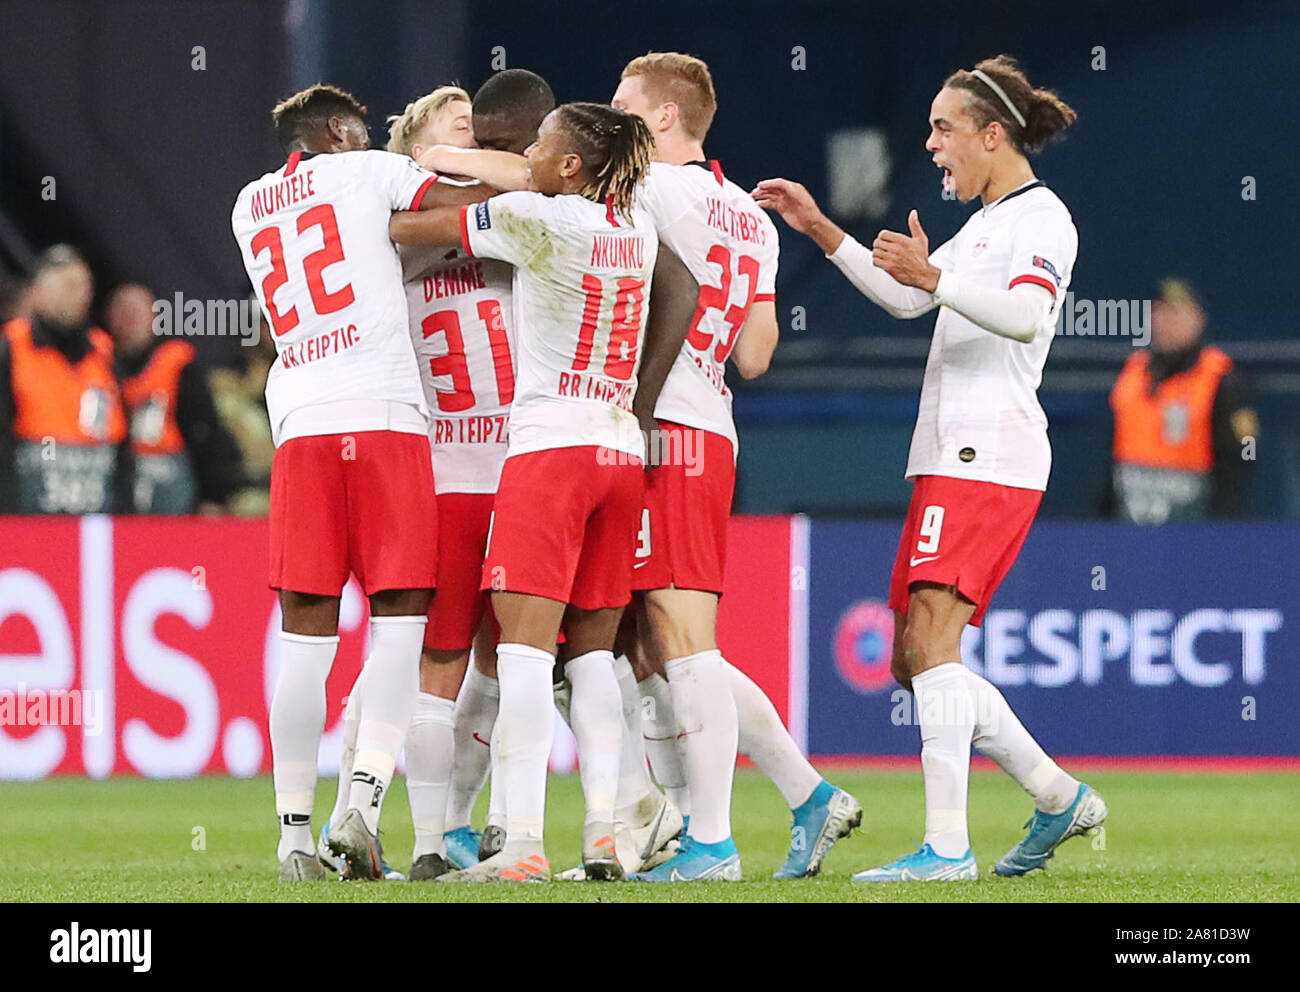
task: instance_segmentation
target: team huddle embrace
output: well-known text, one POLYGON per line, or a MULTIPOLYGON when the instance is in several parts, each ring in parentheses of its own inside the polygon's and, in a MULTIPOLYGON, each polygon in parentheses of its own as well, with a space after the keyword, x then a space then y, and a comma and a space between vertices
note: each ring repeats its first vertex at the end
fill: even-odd
MULTIPOLYGON (((792 846, 776 877, 815 876, 830 848, 862 823, 862 806, 809 765, 760 688, 722 656, 715 636, 738 444, 724 368, 729 359, 746 378, 765 372, 778 341, 775 297, 779 235, 764 206, 816 241, 868 297, 905 317, 945 304, 934 334, 988 339, 985 381, 963 383, 967 410, 923 398, 908 476, 917 482, 890 593, 896 614, 895 673, 910 689, 963 694, 957 712, 980 697, 948 642, 981 614, 1026 536, 1046 481, 1046 433, 1034 391, 1076 249, 1068 212, 1031 174, 995 199, 1045 191, 995 219, 1017 243, 979 260, 996 292, 962 269, 964 231, 931 256, 914 213, 911 237, 883 232, 871 254, 825 219, 802 186, 772 179, 746 194, 702 150, 717 104, 707 65, 691 56, 653 52, 627 64, 611 103, 556 103, 544 79, 520 69, 496 73, 476 94, 441 86, 392 119, 387 151, 370 150, 364 108, 348 93, 318 84, 280 103, 272 113, 288 161, 239 193, 231 225, 279 351, 265 390, 276 447, 272 481, 270 581, 282 604, 281 662, 270 714, 281 880, 395 877, 378 842, 381 809, 403 749, 415 837, 411 881, 540 883, 553 877, 543 842, 547 767, 557 705, 575 734, 585 806, 581 864, 559 878, 664 882, 741 879, 729 808, 737 752, 747 754, 776 785, 792 814, 792 846), (340 592, 353 574, 371 603, 369 654, 347 701, 338 800, 318 839, 311 826, 328 675, 337 649, 340 592), (469 815, 491 775, 487 828, 474 830, 469 815), (968 413, 979 439, 958 445, 944 431, 968 413)), ((994 755, 1036 800, 1031 834, 997 866, 1001 875, 1040 868, 1060 842, 1102 822, 1104 802, 1050 761, 1009 712, 996 729, 962 724, 946 735, 922 731, 927 803, 927 842, 916 855, 854 877, 866 881, 972 877, 975 867, 965 836, 965 785, 971 743, 994 755), (965 756, 947 763, 931 761, 940 746, 965 756)), ((963 200, 997 191, 1034 143, 1032 127, 976 121, 981 107, 949 79, 953 121, 985 142, 987 162, 962 160, 956 141, 947 172, 963 200)))

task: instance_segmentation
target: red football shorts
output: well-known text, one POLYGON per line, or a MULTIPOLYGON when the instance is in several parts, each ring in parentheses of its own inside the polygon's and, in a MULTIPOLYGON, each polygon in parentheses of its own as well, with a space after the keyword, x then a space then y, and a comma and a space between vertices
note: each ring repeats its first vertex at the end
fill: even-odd
POLYGON ((951 585, 977 606, 970 623, 979 627, 993 594, 1012 567, 1030 529, 1042 499, 1041 491, 941 476, 920 476, 914 480, 911 500, 891 578, 889 607, 907 612, 911 584, 920 581, 951 585))
POLYGON ((327 596, 339 596, 351 570, 367 595, 387 589, 427 589, 435 586, 438 523, 428 436, 388 431, 367 431, 291 438, 276 450, 272 466, 270 526, 270 587, 277 589, 327 596))
POLYGON ((632 566, 642 504, 645 471, 639 458, 596 446, 555 448, 507 457, 496 497, 488 551, 482 570, 482 588, 541 596, 588 610, 624 606, 630 601, 632 566))
POLYGON ((424 645, 435 650, 468 650, 484 615, 487 598, 481 587, 482 572, 495 496, 491 493, 450 493, 437 495, 439 540, 437 554, 437 590, 429 608, 424 645))
POLYGON ((723 435, 666 421, 658 421, 664 433, 664 462, 646 474, 645 504, 636 549, 632 587, 637 590, 652 590, 672 587, 722 593, 727 533, 735 485, 735 460, 731 442, 723 435))

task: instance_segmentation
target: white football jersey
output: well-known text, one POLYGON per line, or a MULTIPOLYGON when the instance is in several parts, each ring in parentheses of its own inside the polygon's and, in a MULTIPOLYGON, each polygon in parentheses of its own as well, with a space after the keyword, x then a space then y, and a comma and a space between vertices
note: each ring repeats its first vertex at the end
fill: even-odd
POLYGON ((248 184, 239 194, 232 213, 232 226, 249 277, 274 335, 278 356, 270 371, 265 391, 275 444, 300 436, 384 429, 425 434, 428 416, 409 332, 399 257, 388 232, 392 212, 416 208, 434 177, 405 156, 374 150, 329 154, 292 153, 286 165, 248 184))
POLYGON ((1070 213, 1060 199, 1042 183, 1034 180, 974 213, 956 235, 931 255, 931 263, 977 285, 1006 290, 1026 282, 1041 286, 1053 294, 1052 324, 1026 344, 987 331, 946 306, 940 308, 930 346, 906 476, 937 475, 993 482, 1014 487, 1045 490, 1050 471, 1051 455, 1046 419, 1036 393, 1054 332, 1054 324, 1068 288, 1077 254, 1078 238, 1070 213))
MULTIPOLYGON (((431 412, 429 430, 436 492, 495 493, 506 455, 508 415, 515 391, 513 294, 514 269, 507 263, 487 258, 471 258, 459 249, 406 246, 401 249, 410 329, 426 400, 431 412)), ((439 182, 460 186, 476 184, 439 176, 439 182)))
POLYGON ((732 413, 732 394, 725 381, 725 364, 754 301, 774 300, 779 251, 777 228, 744 190, 725 178, 716 161, 681 165, 653 163, 640 200, 653 219, 661 241, 681 259, 701 286, 698 304, 687 338, 664 384, 655 409, 656 417, 727 436, 735 454, 738 444, 732 413))
POLYGON ((462 246, 474 257, 498 259, 515 266, 516 388, 509 423, 509 454, 593 444, 644 458, 644 442, 632 409, 658 239, 651 217, 640 207, 633 208, 631 223, 609 207, 575 195, 550 196, 522 190, 503 194, 461 210, 462 246))

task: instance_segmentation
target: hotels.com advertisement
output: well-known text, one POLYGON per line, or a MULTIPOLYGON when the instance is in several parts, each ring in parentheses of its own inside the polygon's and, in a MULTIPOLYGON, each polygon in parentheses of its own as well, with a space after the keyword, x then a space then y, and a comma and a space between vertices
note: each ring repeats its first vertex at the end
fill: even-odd
MULTIPOLYGON (((187 776, 206 772, 251 775, 271 770, 267 712, 278 672, 280 615, 274 594, 266 587, 268 538, 265 520, 86 518, 0 518, 0 779, 37 779, 53 774, 187 776)), ((784 717, 788 690, 789 518, 758 518, 736 521, 730 540, 731 576, 720 623, 723 641, 775 698, 784 717)), ((328 683, 328 718, 320 753, 322 773, 334 773, 340 751, 342 703, 367 653, 368 609, 357 585, 350 583, 341 599, 339 650, 328 683)), ((553 767, 572 768, 571 742, 560 738, 553 767)))
MULTIPOLYGON (((208 772, 250 776, 271 769, 266 713, 280 663, 278 606, 265 581, 268 538, 265 520, 85 518, 0 518, 0 779, 37 779, 53 774, 186 776, 208 772)), ((967 628, 962 661, 997 684, 1034 734, 1055 754, 1099 756, 1300 756, 1300 656, 1293 633, 1300 596, 1293 563, 1300 559, 1300 532, 1274 525, 1169 525, 1158 527, 1038 524, 979 630, 967 628)), ((919 745, 910 696, 895 685, 888 669, 894 618, 884 603, 899 530, 895 524, 810 521, 802 516, 733 519, 719 637, 724 654, 766 689, 795 736, 813 756, 916 755, 919 745)), ((323 775, 337 770, 343 701, 367 653, 367 606, 355 583, 342 596, 339 651, 328 685, 328 719, 319 759, 323 775)), ((573 768, 572 740, 561 734, 551 761, 557 771, 573 768)))

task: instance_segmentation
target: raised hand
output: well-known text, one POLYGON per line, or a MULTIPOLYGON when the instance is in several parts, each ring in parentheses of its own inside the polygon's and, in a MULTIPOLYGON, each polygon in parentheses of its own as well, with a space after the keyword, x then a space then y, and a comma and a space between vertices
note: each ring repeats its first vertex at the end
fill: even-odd
POLYGON ((935 292, 941 270, 929 263, 929 244, 928 237, 921 225, 917 211, 913 209, 908 215, 909 235, 883 230, 877 236, 872 245, 873 260, 875 265, 886 272, 901 284, 922 289, 928 292, 935 292))
POLYGON ((826 254, 833 254, 844 237, 844 232, 826 217, 812 196, 803 185, 783 178, 774 178, 759 182, 751 194, 755 201, 764 208, 778 212, 790 227, 799 232, 810 236, 826 254))

